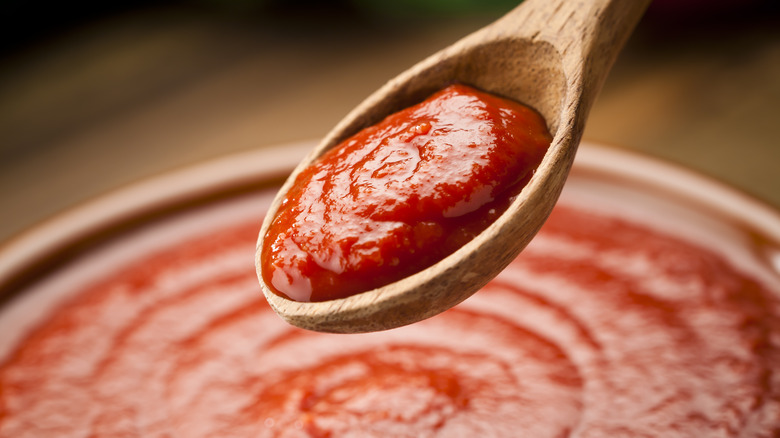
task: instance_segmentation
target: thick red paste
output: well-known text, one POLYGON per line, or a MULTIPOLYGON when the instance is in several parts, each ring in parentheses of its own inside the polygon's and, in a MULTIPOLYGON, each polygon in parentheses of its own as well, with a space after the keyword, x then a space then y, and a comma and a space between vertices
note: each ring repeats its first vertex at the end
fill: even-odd
MULTIPOLYGON (((136 259, 107 272, 98 268, 106 256, 92 261, 93 279, 34 328, 0 364, 0 436, 5 437, 414 437, 780 437, 780 306, 777 293, 739 271, 715 253, 633 223, 559 204, 538 236, 509 268, 466 302, 434 318, 399 329, 361 335, 333 335, 300 330, 286 324, 269 309, 258 289, 252 261, 258 216, 243 215, 240 223, 210 222, 203 234, 154 252, 137 252, 136 259)), ((117 243, 120 250, 136 239, 117 243)))
POLYGON ((520 104, 461 85, 452 85, 419 104, 392 115, 376 125, 363 130, 334 148, 299 175, 290 189, 265 237, 261 255, 262 277, 273 292, 297 301, 322 301, 349 296, 391 283, 428 267, 455 251, 480 233, 498 217, 527 182, 542 159, 551 141, 545 122, 537 112, 520 104))

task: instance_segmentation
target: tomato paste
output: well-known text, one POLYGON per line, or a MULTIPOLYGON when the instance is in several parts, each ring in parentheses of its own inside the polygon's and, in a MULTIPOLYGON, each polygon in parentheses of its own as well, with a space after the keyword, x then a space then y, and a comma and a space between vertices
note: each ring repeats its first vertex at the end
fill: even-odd
POLYGON ((539 114, 526 106, 461 85, 452 85, 419 104, 392 115, 376 125, 361 131, 331 150, 299 175, 290 189, 265 237, 261 255, 261 271, 264 281, 275 293, 297 301, 322 301, 349 296, 391 283, 428 267, 455 251, 480 233, 498 217, 527 182, 542 159, 551 141, 545 122, 539 114))
MULTIPOLYGON (((771 437, 780 436, 780 307, 777 292, 710 250, 625 219, 559 204, 542 230, 519 258, 481 291, 458 306, 426 321, 389 331, 355 335, 335 335, 299 330, 285 323, 271 311, 260 293, 252 263, 259 216, 228 212, 223 219, 203 221, 203 230, 154 250, 138 250, 138 234, 116 242, 116 251, 132 252, 131 260, 106 269, 103 264, 114 258, 111 252, 83 262, 90 277, 23 335, 0 363, 0 437, 37 437, 449 437, 771 437)), ((166 229, 152 228, 145 237, 157 243, 186 228, 176 223, 166 229)))

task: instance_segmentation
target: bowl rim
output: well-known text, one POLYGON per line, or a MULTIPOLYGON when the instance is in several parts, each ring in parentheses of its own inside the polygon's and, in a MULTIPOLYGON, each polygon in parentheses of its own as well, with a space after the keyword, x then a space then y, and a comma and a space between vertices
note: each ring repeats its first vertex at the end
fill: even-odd
POLYGON ((230 154, 135 181, 69 207, 23 230, 0 244, 0 307, 28 283, 44 275, 70 259, 126 230, 165 215, 235 194, 258 190, 283 181, 292 169, 313 146, 312 140, 280 144, 275 146, 230 154))
POLYGON ((573 172, 591 172, 618 177, 627 183, 644 187, 674 197, 678 203, 684 201, 694 203, 696 207, 716 213, 724 220, 746 229, 760 233, 765 239, 780 246, 780 209, 759 198, 733 186, 717 178, 675 162, 650 155, 646 153, 605 144, 583 141, 575 161, 573 172))
MULTIPOLYGON (((283 181, 304 156, 317 144, 315 140, 281 144, 227 155, 143 179, 73 206, 25 230, 0 244, 0 306, 10 299, 25 285, 93 246, 110 238, 125 229, 145 223, 157 217, 234 194, 253 191, 283 181)), ((780 246, 780 211, 761 200, 714 178, 684 166, 637 151, 590 141, 582 141, 572 168, 573 174, 591 173, 617 177, 624 181, 652 190, 665 192, 675 197, 694 202, 760 234, 780 246)))

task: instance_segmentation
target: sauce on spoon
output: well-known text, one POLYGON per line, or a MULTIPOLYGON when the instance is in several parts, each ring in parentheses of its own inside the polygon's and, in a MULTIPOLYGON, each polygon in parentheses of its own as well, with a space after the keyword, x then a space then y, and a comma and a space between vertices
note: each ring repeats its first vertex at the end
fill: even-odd
POLYGON ((475 237, 504 212, 513 198, 525 185, 542 159, 552 138, 542 117, 530 107, 456 83, 436 93, 423 102, 396 113, 348 138, 300 173, 285 197, 265 236, 261 257, 263 278, 276 294, 297 301, 323 301, 346 297, 391 283, 433 265, 475 237))
POLYGON ((286 321, 296 326, 319 331, 349 333, 384 330, 420 321, 449 309, 472 295, 505 268, 532 239, 550 214, 566 179, 583 131, 588 112, 614 59, 650 0, 592 0, 588 2, 571 2, 564 0, 527 0, 497 21, 429 57, 388 82, 349 113, 312 151, 293 172, 282 187, 261 227, 255 261, 264 295, 273 309, 286 321), (532 106, 542 115, 553 137, 548 149, 529 181, 490 226, 449 255, 428 267, 392 283, 346 297, 314 302, 295 301, 272 291, 263 274, 262 250, 265 237, 286 195, 300 174, 334 147, 361 130, 379 122, 390 114, 415 104, 456 81, 532 106))

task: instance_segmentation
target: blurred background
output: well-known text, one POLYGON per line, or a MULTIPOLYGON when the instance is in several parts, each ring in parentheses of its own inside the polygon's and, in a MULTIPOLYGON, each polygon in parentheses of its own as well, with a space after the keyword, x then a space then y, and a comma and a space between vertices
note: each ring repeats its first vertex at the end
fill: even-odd
MULTIPOLYGON (((134 181, 227 154, 285 143, 319 138, 374 89, 418 61, 501 16, 518 2, 502 0, 386 0, 298 1, 266 0, 117 1, 111 2, 6 0, 3 5, 0 45, 0 242, 64 209, 134 181)), ((584 139, 639 151, 689 166, 733 185, 780 208, 780 2, 773 0, 655 0, 616 64, 592 112, 584 139)))

